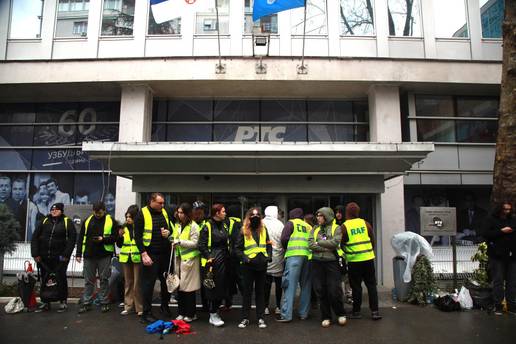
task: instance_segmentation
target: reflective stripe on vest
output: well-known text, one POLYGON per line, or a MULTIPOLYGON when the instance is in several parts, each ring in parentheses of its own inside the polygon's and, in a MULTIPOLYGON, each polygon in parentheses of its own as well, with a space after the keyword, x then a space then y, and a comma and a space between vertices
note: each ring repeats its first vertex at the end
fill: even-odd
MULTIPOLYGON (((211 227, 211 223, 208 219, 204 222, 204 226, 207 228, 208 232, 208 251, 211 252, 211 233, 212 229, 211 227)), ((203 267, 206 265, 207 261, 207 259, 202 257, 201 260, 201 266, 203 267)), ((223 222, 224 229, 227 231, 228 231, 227 223, 223 222)), ((228 245, 229 243, 229 236, 228 238, 228 245)))
MULTIPOLYGON (((65 216, 64 218, 65 230, 67 231, 68 229, 68 223, 70 220, 69 218, 65 216)), ((46 217, 43 221, 42 223, 45 224, 48 222, 48 217, 46 217)), ((66 234, 67 235, 69 233, 66 233, 66 234)))
POLYGON ((369 238, 366 221, 360 218, 355 218, 344 222, 348 236, 348 241, 344 245, 344 250, 347 262, 356 262, 367 261, 375 258, 374 252, 370 237, 369 238))
POLYGON ((304 221, 300 219, 292 219, 288 220, 293 224, 294 229, 288 243, 285 255, 285 259, 292 256, 303 256, 310 257, 309 243, 308 243, 310 232, 310 226, 304 221))
MULTIPOLYGON (((200 255, 200 251, 196 248, 184 248, 179 245, 178 248, 178 252, 180 256, 183 261, 187 261, 192 259, 200 255)), ((177 224, 174 237, 175 239, 184 240, 190 240, 190 235, 192 224, 196 222, 191 221, 186 227, 182 229, 180 235, 179 232, 181 225, 177 224)))
POLYGON ((132 263, 141 263, 141 256, 134 239, 134 231, 133 234, 133 239, 131 239, 128 227, 124 227, 123 241, 123 245, 119 253, 119 259, 120 263, 127 263, 130 255, 132 263))
POLYGON ((259 239, 259 243, 257 244, 254 238, 251 233, 250 238, 244 235, 244 254, 251 259, 256 257, 258 253, 262 253, 265 257, 269 257, 266 250, 266 229, 267 228, 263 227, 259 239))
MULTIPOLYGON (((336 229, 340 227, 339 225, 334 222, 332 222, 332 226, 331 230, 332 236, 332 238, 335 234, 336 229)), ((314 238, 315 242, 317 240, 317 236, 320 230, 320 226, 318 225, 314 230, 314 238)), ((339 257, 343 257, 344 255, 344 251, 340 248, 340 244, 336 250, 339 257)))
MULTIPOLYGON (((142 208, 142 212, 144 220, 144 224, 143 237, 142 236, 144 246, 149 246, 151 242, 152 236, 152 231, 153 227, 152 222, 152 216, 148 207, 149 206, 146 206, 142 208)), ((163 207, 162 209, 162 213, 165 218, 166 222, 168 228, 172 228, 171 227, 168 215, 165 209, 163 207)))
MULTIPOLYGON (((113 220, 109 214, 106 214, 104 223, 103 234, 104 237, 109 236, 111 236, 113 224, 113 220)), ((89 224, 94 215, 90 215, 85 222, 85 229, 82 246, 82 253, 84 254, 85 250, 86 240, 89 224)), ((104 248, 107 252, 114 252, 114 245, 112 244, 106 244, 105 243, 104 248)))
POLYGON ((230 217, 229 220, 230 220, 229 231, 230 237, 232 234, 235 223, 241 223, 241 219, 236 217, 230 217))

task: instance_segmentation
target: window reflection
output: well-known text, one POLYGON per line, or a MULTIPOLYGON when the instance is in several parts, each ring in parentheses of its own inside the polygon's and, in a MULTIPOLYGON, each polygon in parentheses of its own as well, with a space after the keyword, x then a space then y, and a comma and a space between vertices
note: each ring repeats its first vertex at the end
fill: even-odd
POLYGON ((502 38, 502 24, 504 16, 504 0, 480 0, 479 2, 480 6, 481 20, 482 36, 485 38, 502 38))
MULTIPOLYGON (((327 7, 326 0, 306 0, 306 34, 311 35, 327 35, 327 24, 326 11, 327 7)), ((293 24, 291 31, 293 35, 303 35, 304 21, 304 8, 302 7, 291 10, 291 20, 293 24)))
POLYGON ((374 4, 373 0, 340 0, 340 10, 341 32, 344 35, 358 35, 367 36, 374 35, 374 4))
POLYGON ((466 6, 464 0, 433 0, 434 11, 435 15, 435 36, 438 38, 465 37, 469 37, 469 35, 466 17, 466 6))
MULTIPOLYGON (((217 34, 217 19, 216 10, 213 3, 212 7, 198 12, 196 14, 196 21, 195 34, 217 34)), ((225 35, 229 34, 229 0, 218 0, 219 24, 219 33, 225 35)))
POLYGON ((10 2, 12 3, 9 38, 14 39, 37 39, 41 37, 41 27, 43 12, 43 7, 44 1, 26 0, 18 0, 10 2))
POLYGON ((169 21, 159 24, 156 23, 151 9, 150 8, 150 1, 149 4, 149 8, 148 31, 148 35, 177 35, 181 34, 181 17, 178 17, 169 21))
POLYGON ((55 37, 86 37, 87 35, 88 20, 89 0, 59 0, 58 7, 55 37))
POLYGON ((104 36, 131 36, 133 33, 134 13, 135 7, 135 0, 105 0, 104 3, 102 21, 102 27, 101 34, 104 36))
POLYGON ((253 8, 254 0, 245 0, 244 31, 246 34, 250 34, 269 33, 278 34, 278 23, 277 14, 274 14, 263 17, 254 22, 252 17, 253 13, 253 8))
POLYGON ((388 0, 388 15, 389 35, 394 36, 408 36, 421 37, 421 29, 420 4, 419 0, 388 0))

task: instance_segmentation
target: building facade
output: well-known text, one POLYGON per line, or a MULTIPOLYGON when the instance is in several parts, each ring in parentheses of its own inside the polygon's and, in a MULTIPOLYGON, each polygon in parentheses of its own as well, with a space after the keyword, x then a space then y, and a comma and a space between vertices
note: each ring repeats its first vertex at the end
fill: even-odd
MULTIPOLYGON (((419 231, 419 206, 430 205, 457 206, 459 230, 476 229, 474 223, 487 209, 492 180, 502 56, 500 1, 470 0, 311 0, 307 3, 305 24, 303 7, 252 21, 252 0, 218 1, 218 33, 216 10, 208 0, 195 10, 185 7, 178 17, 160 25, 155 22, 147 0, 44 0, 0 0, 0 202, 6 203, 24 225, 19 237, 28 241, 37 222, 54 201, 84 205, 103 198, 119 220, 131 203, 144 204, 149 192, 163 191, 169 203, 188 201, 222 202, 243 211, 252 206, 276 205, 286 211, 298 206, 311 213, 319 208, 358 200, 365 218, 375 226, 378 254, 378 277, 381 285, 393 285, 390 237, 403 230, 419 231)), ((434 244, 446 245, 446 238, 435 238, 434 244)))

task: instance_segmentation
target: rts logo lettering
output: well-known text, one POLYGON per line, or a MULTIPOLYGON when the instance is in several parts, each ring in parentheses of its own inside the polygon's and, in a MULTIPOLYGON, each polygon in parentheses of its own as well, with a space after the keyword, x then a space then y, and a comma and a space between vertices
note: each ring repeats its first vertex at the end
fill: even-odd
POLYGON ((258 141, 265 142, 283 142, 286 131, 286 126, 277 126, 273 127, 269 126, 262 126, 260 131, 260 126, 239 126, 235 136, 235 142, 254 142, 258 141))

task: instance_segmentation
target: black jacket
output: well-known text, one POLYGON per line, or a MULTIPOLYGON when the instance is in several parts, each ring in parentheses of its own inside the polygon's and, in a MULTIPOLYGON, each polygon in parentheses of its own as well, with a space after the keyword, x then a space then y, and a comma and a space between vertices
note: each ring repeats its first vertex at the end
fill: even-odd
POLYGON ((497 216, 489 216, 485 223, 482 235, 486 240, 488 247, 488 255, 494 257, 503 259, 504 258, 509 258, 516 259, 516 218, 512 216, 505 219, 502 219, 497 216), (508 234, 502 232, 501 229, 507 226, 511 227, 514 231, 508 234))
POLYGON ((76 231, 73 223, 71 219, 67 219, 67 227, 64 222, 65 217, 61 216, 57 218, 53 218, 49 216, 37 226, 37 227, 33 235, 31 243, 31 253, 32 257, 51 257, 53 258, 61 256, 70 258, 74 248, 76 239, 76 231))
MULTIPOLYGON (((235 246, 235 253, 237 257, 239 257, 244 266, 258 271, 267 270, 268 261, 272 261, 272 247, 269 236, 266 230, 266 249, 268 257, 266 257, 261 253, 257 254, 253 259, 249 259, 244 252, 245 248, 245 244, 244 235, 241 230, 239 232, 235 246)), ((256 243, 260 242, 259 241, 259 234, 255 231, 251 231, 252 236, 256 243)))
POLYGON ((106 216, 99 219, 93 216, 90 221, 87 233, 85 229, 86 219, 82 222, 82 226, 77 241, 76 257, 95 258, 100 258, 113 255, 115 253, 105 250, 104 245, 115 244, 118 236, 118 230, 120 226, 114 218, 112 218, 113 224, 110 236, 104 236, 104 227, 106 216), (104 238, 100 243, 93 240, 96 236, 101 236, 104 238), (82 251, 83 240, 86 235, 85 252, 82 251))

